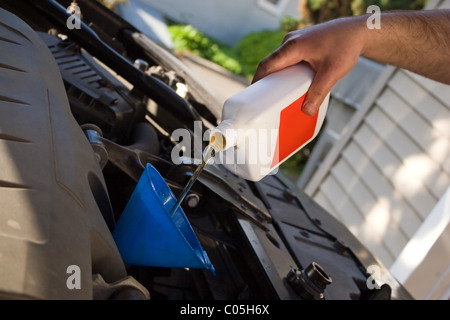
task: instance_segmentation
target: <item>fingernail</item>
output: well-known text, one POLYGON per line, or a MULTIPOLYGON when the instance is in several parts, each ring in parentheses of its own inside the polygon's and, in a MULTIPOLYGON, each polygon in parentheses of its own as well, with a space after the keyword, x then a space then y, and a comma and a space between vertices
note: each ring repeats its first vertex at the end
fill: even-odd
POLYGON ((313 116, 316 113, 317 109, 315 105, 311 102, 310 101, 306 101, 302 106, 302 110, 305 114, 309 116, 313 116))

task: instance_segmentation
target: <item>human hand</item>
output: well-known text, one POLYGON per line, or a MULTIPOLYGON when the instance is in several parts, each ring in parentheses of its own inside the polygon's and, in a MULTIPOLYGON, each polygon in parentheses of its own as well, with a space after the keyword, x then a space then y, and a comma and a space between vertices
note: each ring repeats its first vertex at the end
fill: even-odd
POLYGON ((302 61, 307 61, 316 73, 302 107, 302 111, 309 116, 313 116, 338 80, 346 75, 355 65, 363 49, 365 40, 364 32, 367 28, 365 20, 354 18, 342 18, 291 32, 287 34, 279 48, 261 61, 255 73, 252 83, 274 72, 302 61))

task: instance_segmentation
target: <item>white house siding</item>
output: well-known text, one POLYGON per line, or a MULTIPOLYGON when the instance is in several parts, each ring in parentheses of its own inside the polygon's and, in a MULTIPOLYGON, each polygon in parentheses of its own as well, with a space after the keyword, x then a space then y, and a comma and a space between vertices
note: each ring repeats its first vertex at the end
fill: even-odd
POLYGON ((450 295, 450 267, 447 260, 442 258, 443 251, 448 256, 450 253, 448 244, 450 243, 450 225, 447 225, 447 228, 443 232, 441 237, 434 244, 427 254, 425 258, 425 263, 423 263, 415 270, 414 274, 407 279, 405 286, 412 288, 410 291, 417 296, 426 299, 430 299, 434 300, 438 299, 443 300, 447 300, 450 295), (430 270, 437 270, 444 270, 441 272, 430 272, 430 270), (428 261, 432 261, 432 265, 426 262, 428 261))
MULTIPOLYGON (((418 240, 416 233, 444 195, 450 184, 450 87, 404 70, 387 66, 377 83, 374 83, 373 90, 354 115, 348 129, 328 153, 322 165, 315 173, 305 186, 305 192, 310 195, 320 204, 348 226, 351 231, 389 268, 393 265, 411 240, 418 240)), ((421 268, 417 268, 422 274, 427 271, 434 275, 428 281, 448 281, 450 259, 448 243, 440 256, 434 252, 431 257, 439 256, 439 263, 422 263, 421 268), (442 265, 441 270, 432 269, 438 265, 442 265)), ((411 287, 418 298, 434 298, 429 294, 424 297, 423 283, 428 280, 414 281, 410 280, 408 286, 422 284, 422 289, 411 287)), ((450 8, 450 1, 429 1, 428 8, 450 8)), ((440 283, 428 282, 428 287, 439 287, 442 292, 449 289, 440 283)), ((439 239, 443 239, 446 235, 442 233, 439 239)))
POLYGON ((171 19, 184 24, 190 24, 204 33, 228 45, 233 45, 249 32, 279 28, 281 18, 287 16, 298 17, 299 13, 298 0, 280 0, 276 1, 262 0, 230 0, 226 1, 216 0, 191 0, 187 1, 179 0, 137 0, 150 5, 171 19))
POLYGON ((372 89, 373 85, 383 70, 385 66, 361 56, 354 68, 342 79, 334 86, 331 92, 326 120, 315 145, 309 158, 310 159, 302 171, 301 177, 297 180, 297 185, 300 189, 304 188, 306 184, 322 162, 330 148, 348 128, 349 120, 360 107, 366 96, 372 89))

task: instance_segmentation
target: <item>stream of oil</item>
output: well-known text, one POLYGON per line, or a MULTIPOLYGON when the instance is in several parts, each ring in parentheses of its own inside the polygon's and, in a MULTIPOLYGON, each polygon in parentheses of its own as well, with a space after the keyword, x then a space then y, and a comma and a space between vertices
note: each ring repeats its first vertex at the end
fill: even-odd
POLYGON ((202 163, 198 165, 192 176, 185 187, 182 191, 177 201, 172 209, 170 213, 170 216, 174 216, 173 215, 179 207, 186 196, 190 190, 200 174, 209 161, 215 156, 215 151, 212 145, 208 145, 204 150, 202 159, 202 163))

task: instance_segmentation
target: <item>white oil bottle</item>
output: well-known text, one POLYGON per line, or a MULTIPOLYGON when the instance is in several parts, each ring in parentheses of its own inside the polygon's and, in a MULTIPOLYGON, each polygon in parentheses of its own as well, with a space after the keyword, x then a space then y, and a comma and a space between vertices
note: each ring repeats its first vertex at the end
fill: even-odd
POLYGON ((258 181, 267 175, 275 173, 282 163, 316 137, 321 128, 328 109, 329 93, 317 112, 314 116, 308 116, 301 111, 301 107, 314 76, 313 70, 306 63, 302 62, 271 74, 265 77, 229 98, 224 103, 222 114, 222 121, 210 132, 210 142, 217 155, 214 162, 223 164, 227 169, 238 176, 251 181, 258 181))

